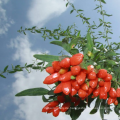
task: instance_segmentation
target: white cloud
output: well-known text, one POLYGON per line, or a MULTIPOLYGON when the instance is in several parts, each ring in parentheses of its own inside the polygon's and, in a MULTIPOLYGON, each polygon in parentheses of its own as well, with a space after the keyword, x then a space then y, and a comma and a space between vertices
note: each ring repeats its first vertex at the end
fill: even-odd
POLYGON ((51 0, 53 1, 49 0, 32 0, 31 5, 28 12, 28 18, 31 24, 31 25, 35 25, 39 26, 38 25, 42 26, 49 20, 54 17, 56 17, 60 15, 64 12, 66 11, 67 7, 65 6, 66 2, 67 1, 61 0, 51 0))
POLYGON ((7 32, 9 27, 13 24, 14 24, 14 21, 12 19, 8 19, 6 14, 6 10, 4 9, 3 9, 2 5, 5 4, 7 4, 9 0, 0 0, 0 35, 3 34, 5 34, 7 32))

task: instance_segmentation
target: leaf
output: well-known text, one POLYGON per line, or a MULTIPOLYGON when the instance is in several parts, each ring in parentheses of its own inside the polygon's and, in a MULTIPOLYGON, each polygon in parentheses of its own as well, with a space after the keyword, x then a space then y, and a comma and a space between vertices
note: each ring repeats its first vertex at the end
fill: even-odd
POLYGON ((49 102, 48 98, 47 100, 46 98, 43 94, 42 97, 43 102, 49 102))
POLYGON ((82 11, 84 10, 80 9, 78 10, 77 11, 77 12, 82 11))
POLYGON ((97 6, 94 10, 98 9, 100 6, 97 6))
POLYGON ((50 90, 48 90, 44 88, 30 88, 32 89, 27 89, 20 92, 15 95, 16 96, 34 96, 47 95, 49 91, 50 90))
POLYGON ((68 3, 66 3, 66 8, 68 5, 68 3))
POLYGON ((71 14, 74 10, 71 10, 70 13, 71 14))
POLYGON ((48 93, 48 95, 55 95, 54 90, 50 90, 48 93))
POLYGON ((90 107, 90 105, 94 99, 95 98, 90 97, 93 95, 89 95, 88 98, 88 107, 90 107))
POLYGON ((8 67, 8 64, 4 69, 3 73, 4 71, 5 73, 8 67))
POLYGON ((86 103, 83 101, 81 101, 81 104, 77 105, 79 106, 75 108, 77 109, 73 108, 75 109, 71 109, 70 118, 71 116, 72 120, 76 120, 81 114, 85 109, 86 107, 86 103))
POLYGON ((90 114, 95 114, 97 111, 99 107, 101 100, 100 98, 99 100, 99 96, 96 100, 94 108, 90 111, 90 114))
POLYGON ((56 61, 54 60, 59 60, 59 56, 49 55, 45 55, 35 54, 34 57, 40 60, 42 60, 47 62, 56 61))
POLYGON ((107 57, 105 58, 110 57, 116 56, 116 53, 113 51, 109 51, 107 52, 106 52, 105 56, 107 57))
POLYGON ((52 63, 53 61, 49 62, 48 63, 45 67, 46 67, 52 66, 52 63))
POLYGON ((0 74, 1 77, 6 78, 4 75, 0 74))
POLYGON ((114 111, 119 117, 120 115, 120 111, 119 113, 120 109, 120 104, 118 104, 118 105, 114 107, 114 111))
POLYGON ((110 65, 116 65, 116 62, 112 60, 106 60, 105 62, 110 65))
POLYGON ((38 63, 37 64, 37 65, 41 65, 45 62, 40 62, 38 63))
POLYGON ((9 73, 15 73, 17 71, 9 71, 9 73))
POLYGON ((100 115, 102 119, 103 120, 104 118, 104 109, 106 100, 102 100, 100 107, 100 115))
POLYGON ((75 48, 74 48, 69 51, 71 55, 75 55, 73 54, 79 53, 79 50, 75 48))
POLYGON ((103 24, 104 23, 100 23, 98 27, 102 26, 103 24))
POLYGON ((91 37, 89 32, 88 32, 86 37, 87 39, 87 47, 89 51, 93 51, 92 50, 94 46, 93 41, 91 37))
POLYGON ((103 2, 105 4, 107 3, 103 0, 100 1, 103 2))
POLYGON ((109 14, 103 14, 109 17, 109 16, 113 16, 109 14))
POLYGON ((30 64, 25 67, 32 67, 33 65, 34 64, 30 64))

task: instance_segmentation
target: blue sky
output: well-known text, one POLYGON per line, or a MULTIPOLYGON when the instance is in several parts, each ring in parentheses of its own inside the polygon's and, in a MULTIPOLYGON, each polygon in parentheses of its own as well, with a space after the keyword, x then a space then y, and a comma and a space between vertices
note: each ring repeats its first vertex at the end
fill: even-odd
MULTIPOLYGON (((48 53, 54 55, 58 55, 62 48, 49 44, 50 40, 44 41, 40 34, 33 34, 28 32, 26 36, 17 32, 21 26, 25 27, 29 27, 36 26, 40 28, 45 27, 52 30, 58 27, 60 23, 65 30, 69 24, 70 25, 76 23, 77 27, 81 30, 81 34, 84 35, 86 34, 86 25, 82 25, 81 19, 75 17, 76 13, 69 14, 71 7, 65 7, 66 1, 62 0, 10 0, 0 0, 0 59, 0 70, 3 70, 6 65, 9 65, 9 69, 11 68, 11 64, 16 65, 23 65, 27 62, 28 64, 34 61, 33 55, 38 53, 40 54, 44 53, 48 53)), ((43 87, 47 88, 47 86, 43 84, 43 79, 48 75, 44 70, 42 73, 38 71, 33 71, 29 73, 25 71, 17 73, 6 75, 7 79, 0 78, 0 120, 36 120, 43 119, 47 120, 51 119, 56 120, 68 120, 71 118, 63 113, 59 113, 61 114, 55 119, 51 114, 46 114, 41 112, 42 107, 47 103, 43 103, 41 97, 20 97, 16 98, 14 95, 19 92, 25 89, 37 87, 43 87)), ((111 41, 120 42, 119 38, 120 28, 120 15, 119 13, 120 9, 119 4, 120 6, 120 0, 112 1, 106 0, 107 4, 104 7, 108 14, 112 14, 112 17, 105 18, 106 21, 110 21, 112 24, 113 33, 111 41)), ((90 18, 98 23, 98 18, 101 17, 97 12, 93 10, 96 6, 94 0, 90 1, 86 0, 72 0, 72 1, 77 9, 81 9, 85 10, 85 16, 90 18)), ((89 115, 90 110, 88 107, 78 120, 83 119, 81 120, 86 120, 95 119, 100 120, 99 112, 94 115, 89 115)), ((110 120, 117 119, 117 115, 113 112, 109 115, 107 115, 104 117, 110 120)), ((91 109, 93 106, 91 104, 91 109)))

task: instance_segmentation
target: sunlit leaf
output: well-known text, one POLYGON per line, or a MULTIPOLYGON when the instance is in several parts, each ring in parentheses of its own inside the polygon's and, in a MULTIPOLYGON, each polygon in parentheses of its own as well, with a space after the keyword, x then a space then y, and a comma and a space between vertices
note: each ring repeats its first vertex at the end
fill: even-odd
POLYGON ((15 95, 16 96, 37 96, 49 94, 47 93, 50 91, 44 88, 30 88, 32 89, 27 89, 20 92, 15 95))

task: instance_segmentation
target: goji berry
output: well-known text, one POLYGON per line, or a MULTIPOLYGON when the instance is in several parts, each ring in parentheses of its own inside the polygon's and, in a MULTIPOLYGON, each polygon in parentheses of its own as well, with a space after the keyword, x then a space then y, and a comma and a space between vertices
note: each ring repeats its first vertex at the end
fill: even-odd
POLYGON ((86 74, 82 72, 80 72, 80 74, 76 76, 77 83, 80 85, 81 85, 85 82, 86 76, 86 74))
POLYGON ((72 75, 70 70, 69 72, 68 72, 64 74, 59 77, 59 81, 64 81, 62 82, 70 81, 72 75))
POLYGON ((79 66, 73 66, 72 68, 71 66, 71 71, 72 75, 78 75, 80 73, 81 67, 79 66))
POLYGON ((67 57, 65 58, 62 60, 61 59, 60 66, 63 68, 69 68, 70 66, 70 58, 67 57))
POLYGON ((66 81, 68 82, 62 82, 62 90, 65 95, 68 95, 71 91, 72 87, 71 86, 71 81, 66 81))
POLYGON ((47 76, 43 82, 45 84, 52 84, 58 81, 59 81, 60 74, 58 73, 54 73, 52 74, 48 76, 47 76))
POLYGON ((63 104, 61 108, 61 112, 65 112, 69 109, 70 105, 70 102, 67 102, 63 104))
POLYGON ((51 67, 48 67, 45 69, 46 71, 47 72, 51 74, 52 74, 56 71, 52 68, 54 67, 49 66, 51 67))
POLYGON ((53 112, 53 116, 56 117, 59 115, 60 109, 59 107, 54 107, 53 112))
POLYGON ((60 61, 53 61, 52 63, 53 69, 56 71, 54 72, 58 72, 61 68, 60 65, 60 61))

